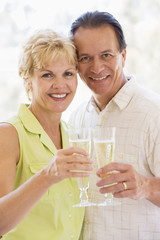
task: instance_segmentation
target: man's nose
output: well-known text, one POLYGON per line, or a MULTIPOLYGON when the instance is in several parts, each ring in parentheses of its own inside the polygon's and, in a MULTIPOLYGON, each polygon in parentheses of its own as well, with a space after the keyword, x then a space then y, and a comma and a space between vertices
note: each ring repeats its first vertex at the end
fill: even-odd
POLYGON ((102 71, 104 70, 104 63, 101 59, 97 58, 95 58, 94 60, 93 58, 92 64, 90 69, 92 73, 97 74, 98 74, 102 71))

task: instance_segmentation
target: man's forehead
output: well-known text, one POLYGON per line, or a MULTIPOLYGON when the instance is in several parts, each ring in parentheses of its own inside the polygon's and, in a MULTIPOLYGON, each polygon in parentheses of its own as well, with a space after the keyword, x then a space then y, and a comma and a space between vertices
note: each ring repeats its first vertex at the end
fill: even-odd
POLYGON ((77 38, 76 37, 81 35, 82 34, 90 34, 95 32, 108 31, 114 32, 115 35, 115 31, 113 27, 114 26, 112 26, 108 24, 102 24, 104 25, 97 26, 93 27, 95 26, 85 26, 87 27, 80 26, 75 32, 73 36, 73 39, 77 38))
POLYGON ((82 54, 86 54, 97 51, 98 52, 108 51, 117 50, 118 48, 118 43, 116 35, 113 29, 109 26, 109 28, 107 27, 108 25, 107 26, 103 26, 99 28, 84 28, 80 27, 76 32, 74 36, 74 41, 76 46, 79 53, 79 54, 84 53, 82 54))

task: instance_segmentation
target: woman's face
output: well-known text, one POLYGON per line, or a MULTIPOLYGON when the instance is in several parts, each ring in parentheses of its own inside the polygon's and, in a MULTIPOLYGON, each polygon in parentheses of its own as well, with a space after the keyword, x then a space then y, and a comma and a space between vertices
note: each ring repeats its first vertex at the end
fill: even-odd
POLYGON ((35 70, 31 79, 31 84, 32 100, 31 104, 32 108, 43 111, 53 113, 53 112, 60 113, 61 113, 67 109, 67 108, 70 104, 75 94, 77 86, 77 73, 76 66, 68 63, 68 61, 64 60, 57 60, 50 63, 45 69, 39 70, 35 70))

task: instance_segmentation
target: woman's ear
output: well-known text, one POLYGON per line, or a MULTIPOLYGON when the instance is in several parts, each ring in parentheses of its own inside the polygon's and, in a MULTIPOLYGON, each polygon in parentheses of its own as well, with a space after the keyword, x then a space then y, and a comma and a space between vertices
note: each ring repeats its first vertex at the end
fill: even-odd
POLYGON ((33 99, 32 98, 32 82, 31 78, 24 78, 24 83, 27 95, 29 100, 33 99))

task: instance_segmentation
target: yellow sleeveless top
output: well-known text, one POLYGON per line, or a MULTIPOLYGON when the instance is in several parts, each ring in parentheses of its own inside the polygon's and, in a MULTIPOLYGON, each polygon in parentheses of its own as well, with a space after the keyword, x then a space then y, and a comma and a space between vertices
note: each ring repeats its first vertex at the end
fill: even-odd
MULTIPOLYGON (((84 208, 74 208, 71 206, 79 202, 79 190, 77 184, 76 179, 66 179, 52 186, 48 191, 39 201, 24 220, 15 228, 2 237, 2 239, 9 240, 67 240, 71 239, 78 240, 79 238, 84 216, 84 208)), ((18 133, 20 146, 20 160, 17 166, 14 190, 22 184, 50 162, 57 150, 53 143, 31 111, 27 107, 27 105, 21 104, 18 115, 7 122, 13 125, 16 129, 18 133)), ((69 147, 68 137, 65 129, 67 126, 62 120, 60 124, 62 136, 63 148, 69 147)))

